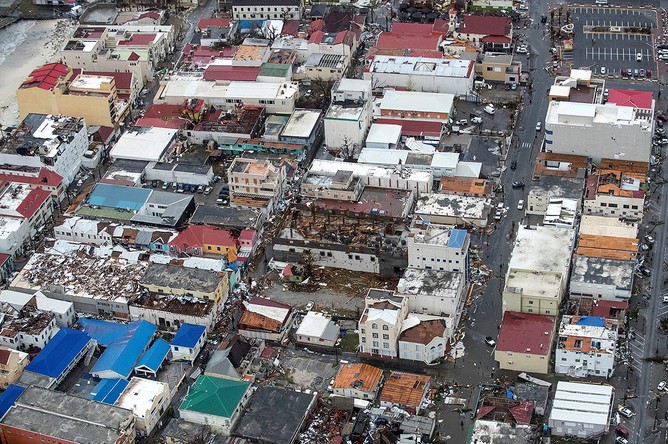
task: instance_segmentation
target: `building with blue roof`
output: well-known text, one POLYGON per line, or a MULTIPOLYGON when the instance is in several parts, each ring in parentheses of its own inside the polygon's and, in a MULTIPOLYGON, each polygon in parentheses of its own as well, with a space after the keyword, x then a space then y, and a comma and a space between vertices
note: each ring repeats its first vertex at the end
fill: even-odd
POLYGON ((10 384, 4 391, 0 396, 0 419, 15 403, 15 402, 25 390, 25 387, 13 384, 10 384))
POLYGON ((33 359, 26 367, 24 373, 16 383, 24 386, 35 385, 49 389, 58 385, 84 357, 89 361, 97 345, 97 341, 84 332, 67 328, 62 328, 33 359))
POLYGON ((205 342, 205 335, 206 327, 201 325, 185 323, 181 325, 179 329, 170 344, 173 361, 188 361, 192 363, 194 362, 205 342))
POLYGON ((125 324, 103 320, 87 318, 81 317, 77 322, 82 331, 86 333, 97 341, 102 346, 106 347, 114 341, 123 336, 126 335, 129 329, 129 324, 125 324))
POLYGON ((88 396, 87 398, 94 401, 102 402, 107 404, 114 405, 129 383, 126 379, 102 379, 95 387, 88 396))
POLYGON ((157 338, 151 346, 142 356, 134 369, 137 374, 145 376, 151 375, 155 377, 162 364, 170 351, 170 344, 162 338, 157 338))
MULTIPOLYGON (((113 379, 120 378, 127 379, 131 374, 138 361, 151 342, 157 329, 155 325, 142 320, 132 322, 126 325, 128 331, 123 335, 118 337, 110 342, 93 367, 90 373, 95 377, 103 379, 113 379)), ((105 330, 101 328, 101 337, 107 339, 109 336, 105 330)))
POLYGON ((119 186, 111 184, 98 183, 90 193, 88 203, 93 206, 106 207, 123 210, 132 211, 137 211, 141 209, 151 193, 151 189, 134 187, 121 187, 122 192, 119 192, 119 186))
POLYGON ((75 211, 78 215, 90 218, 109 219, 121 221, 130 221, 142 224, 175 227, 182 223, 195 209, 194 196, 185 194, 173 193, 160 190, 102 183, 97 183, 89 194, 87 201, 83 202, 75 211))

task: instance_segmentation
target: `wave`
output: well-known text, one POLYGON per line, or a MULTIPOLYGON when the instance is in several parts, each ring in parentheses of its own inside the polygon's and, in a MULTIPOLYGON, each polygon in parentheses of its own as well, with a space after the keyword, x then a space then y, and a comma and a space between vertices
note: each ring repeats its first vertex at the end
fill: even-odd
POLYGON ((0 30, 0 64, 4 63, 8 56, 10 55, 28 38, 30 29, 34 27, 37 22, 35 21, 30 21, 22 20, 6 27, 0 30))

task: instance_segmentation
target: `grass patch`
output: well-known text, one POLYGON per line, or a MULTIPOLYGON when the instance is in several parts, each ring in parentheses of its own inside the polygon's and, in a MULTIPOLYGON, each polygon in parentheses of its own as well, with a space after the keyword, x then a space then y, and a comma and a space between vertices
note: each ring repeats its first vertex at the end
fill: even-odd
POLYGON ((359 343, 359 335, 355 333, 349 333, 342 338, 340 346, 342 351, 355 353, 357 350, 359 343))

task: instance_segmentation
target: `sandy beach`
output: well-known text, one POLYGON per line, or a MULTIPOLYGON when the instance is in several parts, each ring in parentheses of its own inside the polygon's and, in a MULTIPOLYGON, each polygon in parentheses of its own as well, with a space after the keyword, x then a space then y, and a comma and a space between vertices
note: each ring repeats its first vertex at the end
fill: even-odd
POLYGON ((76 22, 68 20, 44 20, 40 21, 20 21, 0 31, 0 84, 0 125, 4 127, 18 124, 18 109, 15 96, 16 90, 33 69, 46 63, 58 61, 58 52, 63 43, 70 36, 76 22))

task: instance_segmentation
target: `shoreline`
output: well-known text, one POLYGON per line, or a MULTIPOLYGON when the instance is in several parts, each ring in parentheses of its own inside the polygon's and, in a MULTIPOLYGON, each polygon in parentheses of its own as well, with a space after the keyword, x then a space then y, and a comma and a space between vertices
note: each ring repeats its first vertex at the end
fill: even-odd
POLYGON ((18 108, 15 92, 21 84, 34 69, 47 63, 59 61, 58 53, 64 42, 70 35, 77 23, 66 19, 50 19, 48 20, 20 20, 0 30, 0 44, 7 51, 0 54, 0 78, 4 79, 0 84, 0 127, 16 126, 19 122, 18 115, 18 108))

